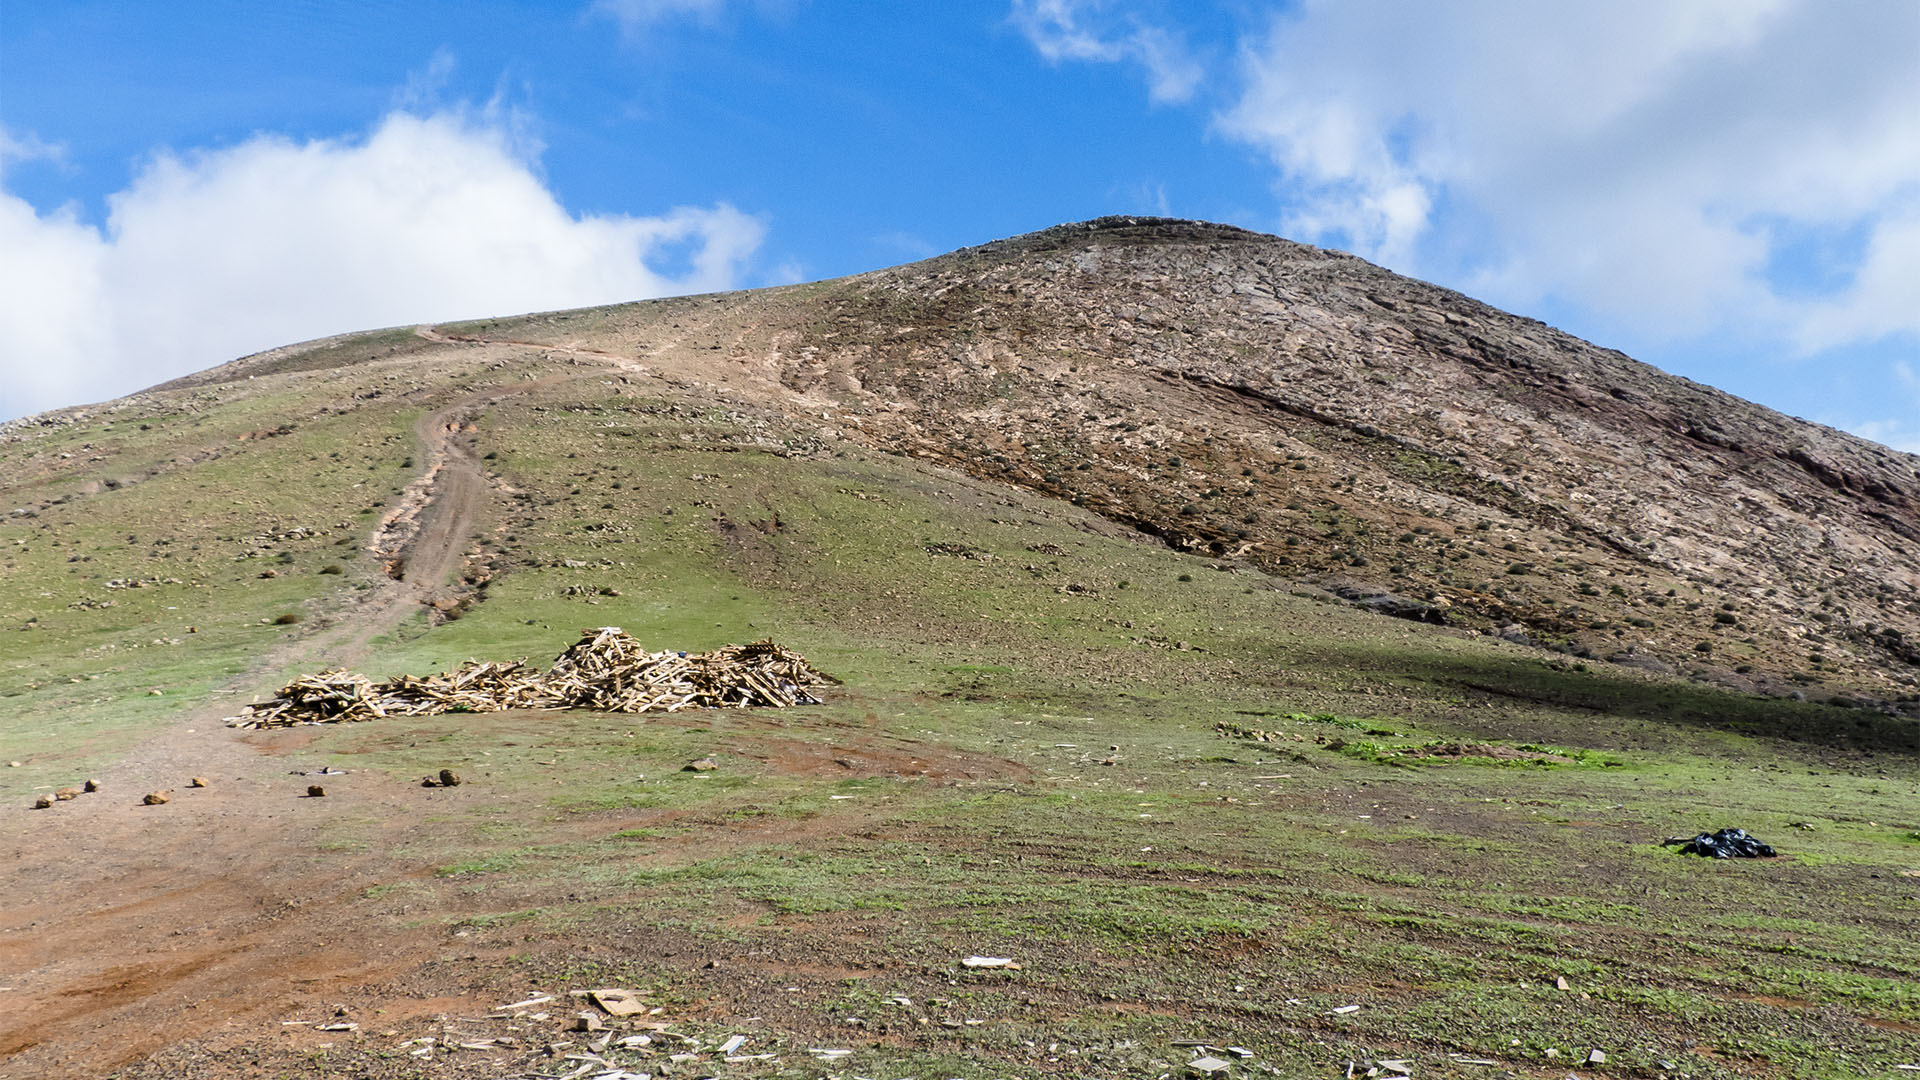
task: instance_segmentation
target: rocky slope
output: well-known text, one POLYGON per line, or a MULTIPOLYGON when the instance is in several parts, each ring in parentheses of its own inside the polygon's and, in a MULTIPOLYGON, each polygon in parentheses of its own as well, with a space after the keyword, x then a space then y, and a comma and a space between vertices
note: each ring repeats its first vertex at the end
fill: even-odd
POLYGON ((877 443, 1081 502, 1188 549, 1249 560, 1273 574, 1314 582, 1390 610, 1616 661, 1674 667, 1775 688, 1841 686, 1891 698, 1910 693, 1920 655, 1914 591, 1920 583, 1920 460, 1681 379, 1554 330, 1354 258, 1232 228, 1175 221, 1108 219, 1047 231, 856 279, 829 295, 784 355, 779 377, 790 388, 854 408, 848 422, 877 443))

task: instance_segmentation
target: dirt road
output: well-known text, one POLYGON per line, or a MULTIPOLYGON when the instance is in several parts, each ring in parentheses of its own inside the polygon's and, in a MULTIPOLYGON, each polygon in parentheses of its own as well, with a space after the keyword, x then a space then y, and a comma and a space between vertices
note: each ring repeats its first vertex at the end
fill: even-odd
POLYGON ((549 383, 529 382, 462 396, 422 417, 415 428, 423 468, 384 515, 367 548, 395 569, 318 631, 270 650, 210 702, 191 710, 99 775, 103 790, 45 813, 5 815, 0 832, 11 888, 0 926, 0 1078, 80 1075, 128 1062, 185 1037, 319 1005, 340 989, 416 962, 428 941, 355 924, 351 908, 368 887, 414 871, 384 854, 346 855, 326 850, 327 823, 338 817, 389 822, 396 835, 418 818, 407 792, 372 795, 346 777, 301 777, 321 763, 279 754, 293 741, 228 731, 221 720, 263 688, 264 674, 291 665, 348 665, 362 660, 374 639, 443 597, 488 505, 488 481, 471 445, 475 417, 488 403, 549 383), (143 794, 170 790, 166 806, 142 805, 143 794), (300 797, 311 781, 328 787, 324 800, 300 797), (194 775, 210 781, 205 789, 187 786, 194 775))
POLYGON ((0 1079, 101 1074, 185 1039, 251 1032, 286 1017, 328 1010, 353 988, 417 966, 443 943, 434 931, 368 925, 359 905, 368 889, 431 871, 388 854, 426 812, 423 793, 394 785, 359 784, 353 776, 309 776, 325 763, 301 756, 299 733, 240 733, 222 723, 281 669, 361 665, 375 640, 418 612, 455 599, 454 575, 489 513, 491 485, 474 445, 485 409, 499 400, 616 370, 633 376, 654 374, 635 358, 568 346, 461 338, 420 326, 417 336, 455 348, 532 348, 590 361, 596 370, 492 387, 449 399, 416 421, 418 472, 388 507, 364 547, 388 570, 346 607, 313 620, 311 630, 265 653, 206 703, 187 711, 98 775, 103 790, 49 812, 0 815, 0 849, 12 888, 0 916, 0 1079), (329 848, 329 824, 344 819, 394 840, 351 852, 329 848), (145 792, 170 791, 166 805, 142 805, 145 792), (324 784, 326 798, 303 798, 308 783, 324 784), (205 789, 187 786, 194 775, 209 779, 205 789))

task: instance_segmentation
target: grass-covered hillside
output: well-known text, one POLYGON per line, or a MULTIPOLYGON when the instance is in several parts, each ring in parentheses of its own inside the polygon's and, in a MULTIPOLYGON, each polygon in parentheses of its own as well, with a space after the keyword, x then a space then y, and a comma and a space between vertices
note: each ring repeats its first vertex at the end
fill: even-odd
POLYGON ((10 424, 0 441, 0 841, 12 870, 0 920, 0 1077, 592 1077, 1161 1077, 1216 1059, 1237 1076, 1495 1076, 1884 1077, 1920 1060, 1920 727, 1897 709, 1793 699, 1368 610, 1314 576, 1157 536, 1124 516, 889 445, 875 431, 901 414, 812 395, 779 375, 801 346, 764 328, 802 324, 835 285, 332 340, 108 404, 10 424), (654 649, 695 650, 771 637, 841 679, 822 705, 783 710, 463 713, 255 731, 221 723, 295 675, 341 664, 375 677, 443 671, 469 658, 548 662, 588 627, 619 625, 654 649), (1780 849, 1775 860, 1713 862, 1659 841, 1739 825, 1780 849), (574 991, 635 990, 645 1009, 617 1017, 574 991), (33 810, 34 797, 93 778, 101 789, 33 810), (463 784, 421 787, 443 768, 463 784))

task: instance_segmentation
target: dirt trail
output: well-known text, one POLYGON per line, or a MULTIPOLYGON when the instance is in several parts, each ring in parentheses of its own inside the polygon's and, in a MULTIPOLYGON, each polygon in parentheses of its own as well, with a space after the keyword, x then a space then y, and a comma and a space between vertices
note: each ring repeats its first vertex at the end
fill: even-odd
POLYGON ((137 1059, 158 1047, 218 1026, 314 1006, 333 993, 416 961, 430 937, 345 923, 367 887, 412 871, 384 855, 341 857, 324 851, 326 826, 334 819, 379 820, 398 831, 418 820, 418 794, 356 785, 353 778, 290 775, 320 768, 321 761, 268 756, 222 723, 275 669, 359 662, 375 638, 443 595, 487 506, 488 481, 467 439, 475 413, 491 401, 563 380, 542 380, 468 394, 421 418, 415 429, 425 467, 383 518, 368 549, 399 567, 318 632, 272 648, 204 705, 191 710, 99 775, 103 790, 43 812, 7 816, 0 824, 0 848, 13 884, 0 924, 0 1078, 86 1074, 137 1059), (166 805, 142 806, 144 793, 171 791, 166 805), (326 799, 302 797, 310 781, 326 785, 326 799), (194 775, 210 781, 206 788, 188 787, 194 775))
MULTIPOLYGON (((204 704, 186 712, 98 775, 103 790, 45 811, 0 816, 0 855, 14 887, 0 913, 0 1079, 102 1074, 186 1038, 255 1037, 284 1018, 325 1016, 333 1001, 353 999, 355 988, 412 968, 445 945, 437 930, 370 923, 364 902, 367 889, 426 871, 387 854, 420 825, 433 794, 352 775, 308 776, 330 762, 300 755, 301 740, 228 730, 222 722, 279 669, 361 664, 375 639, 452 592, 450 583, 488 509, 489 481, 472 445, 478 416, 492 402, 596 375, 575 373, 487 388, 450 400, 415 423, 421 470, 384 513, 365 548, 391 569, 345 608, 315 620, 316 630, 267 651, 204 704), (375 822, 393 841, 353 855, 327 850, 330 824, 375 822), (170 791, 166 805, 141 805, 145 792, 170 791), (324 784, 326 798, 304 798, 308 783, 324 784), (188 787, 193 776, 208 778, 208 788, 188 787)), ((655 375, 635 358, 547 343, 473 340, 419 327, 419 337, 452 346, 526 348, 579 357, 629 373, 655 375)), ((671 335, 655 348, 664 353, 681 340, 671 335)))
POLYGON ((634 358, 610 352, 566 344, 443 333, 437 327, 422 325, 414 328, 415 335, 429 341, 441 344, 521 347, 572 356, 586 357, 607 362, 627 370, 645 373, 645 368, 634 358))

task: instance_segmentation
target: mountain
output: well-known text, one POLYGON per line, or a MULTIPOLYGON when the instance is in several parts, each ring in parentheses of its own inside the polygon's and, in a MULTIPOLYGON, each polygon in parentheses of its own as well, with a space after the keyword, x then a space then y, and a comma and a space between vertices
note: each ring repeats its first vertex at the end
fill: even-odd
MULTIPOLYGON (((575 362, 646 364, 667 379, 704 383, 829 438, 917 458, 1074 504, 1173 546, 1400 615, 1600 660, 1672 671, 1760 692, 1912 702, 1920 667, 1920 459, 1755 405, 1356 258, 1230 227, 1159 219, 1110 218, 1043 231, 898 268, 817 285, 443 327, 438 351, 400 332, 379 340, 414 357, 494 343, 558 347, 575 362)), ((162 395, 294 371, 335 371, 344 379, 380 359, 338 343, 271 352, 157 388, 162 395)))
POLYGON ((1793 419, 1350 256, 1216 224, 1105 217, 825 283, 345 335, 256 354, 118 400, 0 424, 0 848, 20 888, 0 917, 0 1076, 560 1076, 585 1068, 759 1069, 755 1075, 1162 1075, 1209 1056, 1287 1075, 1356 1075, 1415 1060, 1422 1076, 1560 1074, 1593 1051, 1636 1073, 1837 1075, 1919 1060, 1913 837, 1920 834, 1920 459, 1793 419), (673 653, 771 637, 841 680, 804 709, 616 714, 518 709, 254 731, 221 724, 296 676, 339 665, 376 677, 443 672, 470 658, 546 665, 586 628, 612 625, 673 653), (1738 867, 1676 854, 1659 840, 1734 825, 1753 829, 1787 857, 1738 867), (635 989, 645 1016, 592 1006, 592 989, 635 989))

